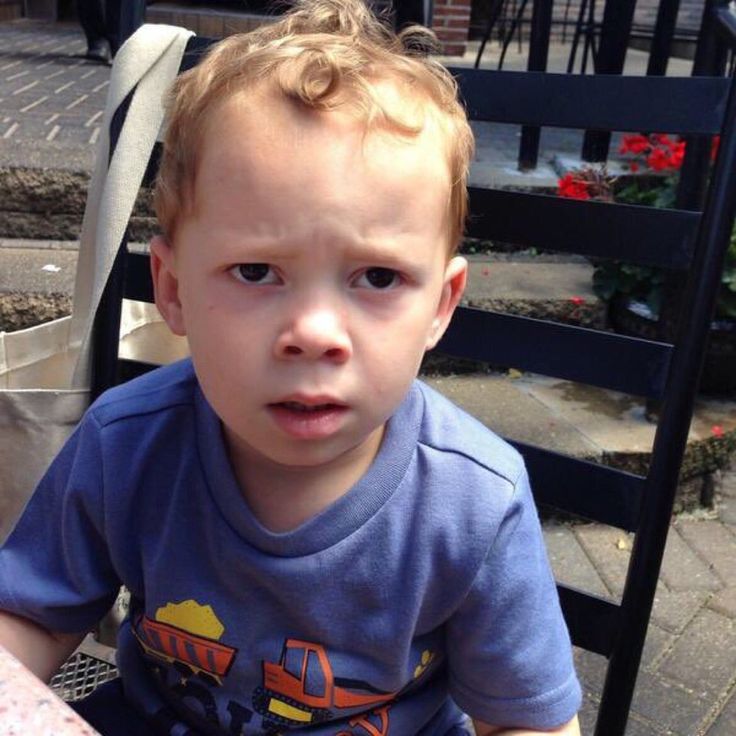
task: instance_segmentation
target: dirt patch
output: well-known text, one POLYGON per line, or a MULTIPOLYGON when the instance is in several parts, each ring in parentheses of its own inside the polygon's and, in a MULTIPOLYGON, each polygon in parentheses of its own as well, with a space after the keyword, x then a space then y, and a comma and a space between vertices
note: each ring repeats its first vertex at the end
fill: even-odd
POLYGON ((59 293, 43 294, 7 293, 0 295, 0 331, 10 332, 26 328, 64 316, 71 312, 71 299, 69 295, 59 293))
MULTIPOLYGON (((0 237, 47 240, 78 240, 81 227, 89 182, 88 173, 45 169, 0 167, 0 237)), ((153 209, 150 189, 141 189, 130 224, 130 239, 142 241, 148 240, 158 229, 153 209)))

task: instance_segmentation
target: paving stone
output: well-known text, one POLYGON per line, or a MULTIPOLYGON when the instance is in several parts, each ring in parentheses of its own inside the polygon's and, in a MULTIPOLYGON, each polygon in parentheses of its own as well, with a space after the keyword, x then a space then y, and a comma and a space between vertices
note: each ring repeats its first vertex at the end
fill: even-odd
POLYGON ((582 706, 578 714, 581 732, 581 736, 594 736, 594 731, 598 713, 599 701, 597 694, 586 691, 584 687, 582 706))
MULTIPOLYGON (((543 263, 512 261, 507 262, 501 261, 490 264, 473 259, 470 264, 466 294, 472 298, 477 294, 482 296, 483 300, 505 300, 529 298, 530 288, 534 289, 535 299, 543 300, 548 299, 563 300, 575 296, 581 296, 588 300, 596 299, 592 289, 592 265, 588 263, 543 263), (540 278, 540 271, 544 273, 544 277, 540 278)), ((482 301, 476 298, 475 302, 482 301)))
POLYGON ((592 524, 575 526, 575 535, 595 566, 600 576, 611 593, 620 600, 626 575, 630 555, 632 536, 622 531, 607 527, 592 524))
POLYGON ((736 586, 729 586, 715 594, 708 602, 708 607, 717 612, 732 619, 736 619, 736 586))
POLYGON ((577 647, 573 647, 573 652, 575 667, 579 678, 584 687, 599 695, 602 692, 604 680, 607 668, 607 659, 603 656, 577 647))
POLYGON ((698 614, 662 661, 658 671, 664 675, 690 688, 701 696, 713 696, 724 691, 736 676, 736 622, 708 609, 705 609, 698 614))
POLYGON ((50 293, 72 293, 73 285, 76 270, 77 250, 37 250, 2 248, 0 252, 0 292, 16 291, 50 293))
POLYGON ((535 399, 527 395, 518 385, 519 381, 513 381, 499 375, 469 375, 425 379, 429 384, 449 398, 487 426, 503 436, 516 440, 546 447, 565 454, 586 457, 597 454, 597 448, 593 447, 575 428, 551 413, 535 399), (529 415, 538 419, 531 424, 528 420, 529 415))
POLYGON ((712 591, 719 590, 723 585, 705 563, 679 534, 678 526, 676 525, 670 528, 661 569, 661 578, 670 590, 677 592, 697 590, 712 591))
POLYGON ((729 526, 729 530, 733 533, 735 532, 736 522, 736 496, 722 496, 718 508, 719 519, 725 524, 729 526))
POLYGON ((676 592, 670 591, 661 584, 656 589, 652 618, 655 623, 668 631, 675 633, 681 632, 694 617, 712 594, 706 591, 688 591, 676 592))
POLYGON ((671 648, 676 640, 673 634, 654 624, 649 625, 641 659, 642 666, 651 671, 655 671, 660 661, 671 648))
POLYGON ((571 527, 560 524, 544 525, 544 534, 547 550, 556 579, 560 582, 597 595, 605 597, 609 597, 609 592, 589 558, 579 543, 571 527))
POLYGON ((685 540, 713 570, 723 583, 732 586, 736 585, 736 537, 720 523, 711 523, 699 520, 678 520, 674 526, 685 540))
POLYGON ((736 691, 734 691, 726 703, 721 712, 711 727, 706 733, 707 736, 734 736, 736 733, 736 691))
MULTIPOLYGON (((647 723, 637 718, 636 714, 632 714, 629 719, 626 727, 625 736, 661 736, 662 731, 647 723)), ((673 732, 669 731, 670 735, 673 732)))
POLYGON ((647 453, 651 451, 656 426, 646 421, 644 402, 632 396, 565 381, 551 379, 537 382, 530 389, 530 394, 576 427, 591 443, 612 453, 623 451, 647 453))
POLYGON ((723 496, 731 498, 736 498, 736 470, 729 469, 723 472, 721 476, 721 481, 719 491, 723 496))
POLYGON ((680 736, 694 736, 710 711, 711 706, 710 702, 690 691, 660 676, 641 670, 638 676, 631 710, 651 723, 656 723, 663 734, 676 734, 680 736))

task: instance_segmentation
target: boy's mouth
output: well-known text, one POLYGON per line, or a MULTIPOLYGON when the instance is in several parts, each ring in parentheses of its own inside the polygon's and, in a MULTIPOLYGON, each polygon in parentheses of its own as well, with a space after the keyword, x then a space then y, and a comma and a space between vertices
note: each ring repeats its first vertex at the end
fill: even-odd
POLYGON ((299 439, 318 439, 327 437, 335 432, 342 426, 344 417, 348 409, 346 405, 332 401, 320 399, 306 402, 295 400, 290 400, 272 403, 268 405, 271 415, 278 426, 289 435, 299 439))
POLYGON ((307 413, 312 413, 326 410, 344 408, 336 404, 328 402, 324 403, 310 405, 295 401, 287 401, 274 404, 274 406, 280 406, 293 411, 307 413))

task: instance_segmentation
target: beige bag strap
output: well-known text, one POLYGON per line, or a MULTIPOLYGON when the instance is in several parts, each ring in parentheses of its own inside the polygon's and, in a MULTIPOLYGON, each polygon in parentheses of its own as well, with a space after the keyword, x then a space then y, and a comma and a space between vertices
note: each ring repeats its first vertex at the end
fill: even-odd
POLYGON ((120 49, 113 64, 95 169, 90 183, 82 227, 70 332, 70 346, 81 348, 72 380, 72 388, 87 388, 90 382, 91 362, 91 335, 94 316, 133 208, 152 150, 162 125, 164 116, 163 95, 178 71, 188 38, 193 34, 189 30, 167 25, 149 24, 141 27, 120 49), (114 113, 132 90, 135 90, 112 158, 109 162, 109 126, 114 113))

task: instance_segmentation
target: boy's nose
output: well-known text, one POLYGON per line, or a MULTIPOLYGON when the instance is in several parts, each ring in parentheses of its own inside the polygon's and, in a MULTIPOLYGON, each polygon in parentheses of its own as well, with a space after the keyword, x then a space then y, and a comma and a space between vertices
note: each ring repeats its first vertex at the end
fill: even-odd
POLYGON ((325 308, 302 312, 279 336, 276 343, 276 355, 280 358, 292 359, 297 358, 316 360, 324 358, 337 363, 343 363, 350 357, 352 350, 350 341, 342 320, 335 311, 325 308))

